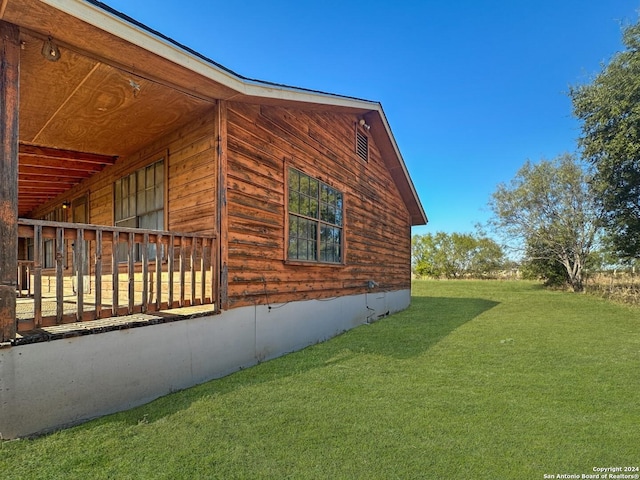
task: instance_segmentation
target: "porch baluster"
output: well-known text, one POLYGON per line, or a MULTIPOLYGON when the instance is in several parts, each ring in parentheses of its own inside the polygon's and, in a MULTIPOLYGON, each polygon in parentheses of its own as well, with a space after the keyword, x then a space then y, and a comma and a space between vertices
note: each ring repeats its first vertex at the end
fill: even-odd
POLYGON ((35 328, 40 328, 42 325, 42 278, 43 252, 44 248, 42 234, 42 225, 36 225, 33 230, 34 236, 34 322, 35 328))
POLYGON ((201 274, 200 303, 203 304, 205 303, 206 295, 206 254, 207 248, 206 244, 205 239, 201 239, 202 243, 201 249, 201 253, 200 270, 201 274))
POLYGON ((64 312, 64 266, 65 244, 64 237, 65 229, 62 227, 56 227, 56 251, 55 255, 56 263, 56 324, 62 324, 64 312))
POLYGON ((102 236, 102 230, 98 229, 95 236, 95 248, 96 250, 94 263, 95 279, 95 310, 94 319, 100 319, 102 311, 102 236))
POLYGON ((162 296, 162 275, 163 271, 162 262, 162 256, 164 245, 162 241, 163 237, 161 233, 156 236, 156 256, 155 260, 156 282, 156 299, 155 303, 156 307, 156 311, 160 311, 162 304, 161 300, 162 296))
POLYGON ((85 257, 84 252, 85 248, 84 241, 84 229, 78 228, 76 232, 75 248, 76 280, 76 302, 77 306, 76 315, 76 319, 79 323, 83 321, 84 305, 84 269, 85 257))
POLYGON ((168 274, 169 278, 168 303, 168 308, 173 308, 174 298, 174 278, 175 244, 175 236, 172 234, 169 239, 168 247, 168 274))
POLYGON ((191 298, 191 305, 197 304, 196 299, 196 279, 195 268, 196 258, 198 243, 198 239, 194 237, 191 237, 191 244, 190 267, 190 276, 191 298))
POLYGON ((180 262, 180 289, 179 306, 184 308, 185 304, 185 288, 186 266, 185 241, 185 237, 181 235, 180 240, 180 248, 179 252, 180 262))
POLYGON ((128 235, 128 314, 134 313, 135 293, 135 250, 135 234, 131 232, 128 235))
POLYGON ((119 251, 119 231, 114 231, 112 235, 112 253, 111 257, 112 269, 112 316, 118 316, 119 298, 119 261, 118 257, 119 251))
POLYGON ((149 249, 149 235, 146 231, 143 235, 142 256, 142 312, 146 313, 148 309, 148 298, 149 290, 148 286, 149 270, 148 247, 149 249))

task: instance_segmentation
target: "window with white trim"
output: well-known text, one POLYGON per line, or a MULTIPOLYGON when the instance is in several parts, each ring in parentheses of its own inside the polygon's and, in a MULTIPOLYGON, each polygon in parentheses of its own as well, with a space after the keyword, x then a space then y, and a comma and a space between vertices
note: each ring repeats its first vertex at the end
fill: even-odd
POLYGON ((288 169, 288 243, 287 256, 288 260, 328 263, 334 263, 338 264, 342 262, 344 238, 343 231, 343 194, 339 191, 328 185, 293 168, 288 169))

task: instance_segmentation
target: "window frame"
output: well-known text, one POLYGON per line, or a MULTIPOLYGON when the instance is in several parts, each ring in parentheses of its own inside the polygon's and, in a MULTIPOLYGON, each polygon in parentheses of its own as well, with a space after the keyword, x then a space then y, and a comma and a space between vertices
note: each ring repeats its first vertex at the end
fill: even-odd
MULTIPOLYGON (((338 267, 345 265, 346 251, 345 218, 345 195, 343 191, 291 165, 285 165, 285 198, 286 202, 285 219, 284 260, 286 264, 338 267), (316 215, 312 216, 293 211, 291 207, 291 198, 290 183, 292 172, 296 172, 300 177, 306 177, 310 181, 317 182, 318 188, 316 199, 317 203, 316 215), (292 217, 315 224, 314 258, 308 258, 290 257, 292 237, 291 235, 292 217), (339 258, 335 261, 322 259, 323 244, 330 247, 332 243, 323 241, 322 226, 332 229, 337 229, 339 234, 337 246, 339 250, 339 258), (333 208, 339 206, 340 210, 338 215, 339 223, 333 223, 322 218, 322 210, 321 205, 325 205, 325 212, 330 209, 331 204, 322 200, 323 189, 340 196, 334 203, 333 208)), ((311 199, 315 197, 305 195, 297 189, 296 193, 311 199)))
MULTIPOLYGON (((56 266, 56 248, 54 239, 43 239, 42 263, 43 261, 42 269, 54 269, 56 266)), ((67 214, 68 210, 62 203, 42 217, 43 220, 55 222, 67 222, 68 218, 67 214)), ((31 239, 27 246, 28 250, 28 258, 33 259, 33 239, 31 239)), ((67 268, 67 259, 65 254, 64 259, 64 268, 67 268)))
MULTIPOLYGON (((125 227, 146 230, 165 230, 167 216, 166 211, 167 166, 165 157, 156 157, 154 161, 132 171, 113 181, 113 224, 117 227, 125 227), (156 224, 154 228, 140 226, 142 220, 159 214, 161 226, 156 224), (127 190, 126 198, 128 198, 127 215, 124 216, 123 190, 127 190), (150 168, 153 168, 153 184, 149 185, 147 175, 150 168), (153 208, 147 209, 149 193, 152 193, 153 208), (158 183, 157 171, 162 172, 162 184, 158 183), (144 188, 138 188, 141 177, 144 181, 144 188), (143 211, 139 208, 143 198, 145 206, 143 211), (128 185, 123 189, 123 182, 125 178, 128 185), (162 198, 159 203, 157 197, 159 192, 162 198), (131 212, 131 208, 135 208, 135 212, 131 212), (134 191, 132 191, 132 183, 134 191)), ((128 255, 123 244, 118 255, 120 263, 125 262, 128 255)), ((136 247, 134 262, 142 261, 142 253, 139 246, 136 247)), ((154 245, 149 245, 149 258, 155 258, 154 245)))

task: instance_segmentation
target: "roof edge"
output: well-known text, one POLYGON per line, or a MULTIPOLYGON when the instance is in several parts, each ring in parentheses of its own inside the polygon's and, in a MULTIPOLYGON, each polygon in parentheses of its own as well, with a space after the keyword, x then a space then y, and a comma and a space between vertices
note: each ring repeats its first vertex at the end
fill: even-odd
POLYGON ((412 195, 416 203, 417 211, 411 214, 412 220, 412 226, 422 225, 426 225, 429 221, 418 194, 407 168, 403 157, 400 151, 381 103, 377 102, 376 112, 379 114, 382 125, 386 132, 391 147, 398 161, 399 168, 401 169, 403 176, 412 195))
POLYGON ((38 0, 43 3, 108 33, 134 44, 164 59, 238 92, 240 96, 244 95, 252 97, 349 108, 378 114, 402 175, 402 179, 410 191, 415 203, 411 218, 412 225, 426 224, 428 220, 380 102, 253 79, 243 76, 163 34, 116 10, 99 0, 38 0))
POLYGON ((156 55, 208 78, 236 91, 240 94, 260 98, 273 98, 311 103, 318 103, 349 108, 370 109, 376 102, 358 98, 254 79, 241 75, 198 52, 149 27, 127 15, 98 0, 40 0, 41 2, 122 39, 135 44, 156 55))

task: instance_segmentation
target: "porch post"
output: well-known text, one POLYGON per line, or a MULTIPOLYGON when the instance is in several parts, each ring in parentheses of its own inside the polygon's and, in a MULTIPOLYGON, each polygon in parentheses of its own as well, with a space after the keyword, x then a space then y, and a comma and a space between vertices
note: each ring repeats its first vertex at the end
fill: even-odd
POLYGON ((227 196, 227 103, 223 100, 218 100, 215 118, 215 129, 217 140, 217 149, 216 151, 218 172, 217 173, 217 189, 218 193, 217 202, 217 213, 216 217, 217 227, 217 240, 219 248, 217 256, 217 277, 216 281, 217 285, 218 295, 216 302, 216 310, 224 310, 228 309, 229 302, 228 297, 228 229, 227 196))
POLYGON ((17 249, 18 171, 18 121, 19 99, 19 71, 20 57, 19 30, 17 26, 0 20, 0 191, 0 343, 7 342, 15 338, 16 330, 17 249))

